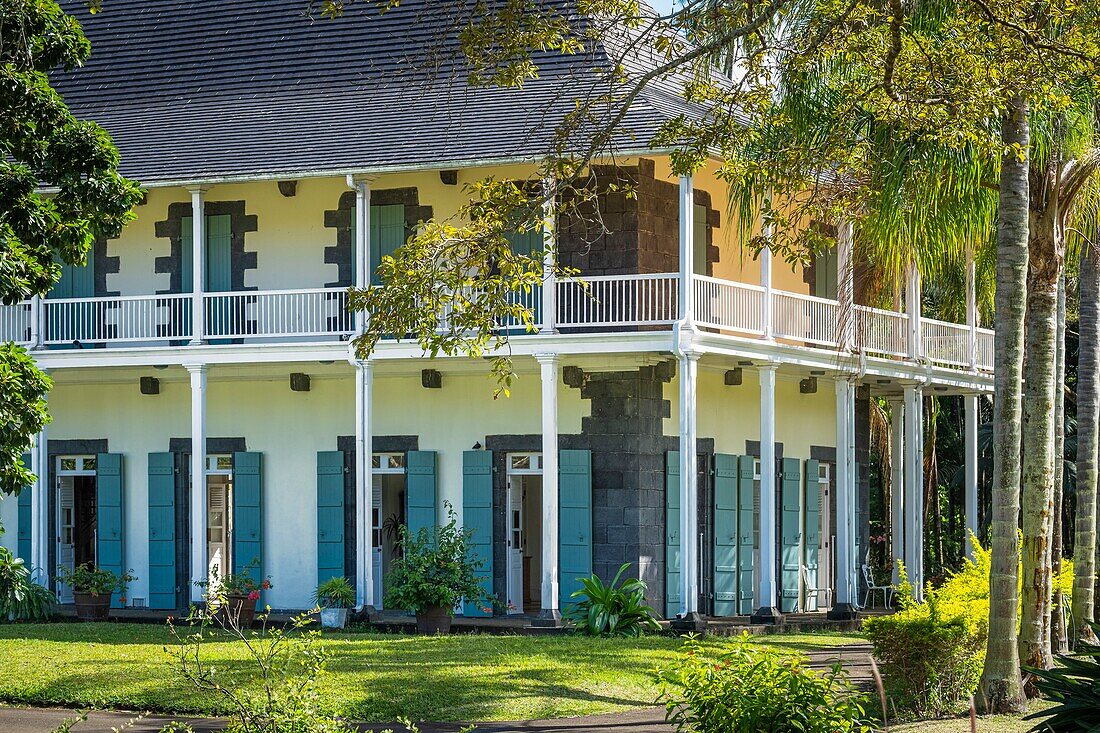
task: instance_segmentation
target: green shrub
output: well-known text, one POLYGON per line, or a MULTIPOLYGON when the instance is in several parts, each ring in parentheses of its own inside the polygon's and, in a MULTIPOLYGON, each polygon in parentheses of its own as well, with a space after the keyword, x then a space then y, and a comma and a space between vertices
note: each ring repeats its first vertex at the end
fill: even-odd
MULTIPOLYGON (((1072 733, 1100 730, 1100 644, 1081 642, 1078 649, 1073 655, 1060 657, 1058 666, 1050 670, 1027 669, 1036 677, 1035 686, 1044 697, 1053 702, 1054 706, 1034 713, 1025 719, 1039 721, 1032 730, 1056 733, 1072 733)), ((1094 632, 1100 631, 1100 626, 1093 625, 1094 632)))
POLYGON ((31 581, 29 570, 22 559, 15 557, 9 549, 0 545, 0 620, 42 620, 48 617, 51 604, 57 601, 54 594, 47 589, 31 581))
POLYGON ((659 630, 660 626, 655 618, 657 614, 645 601, 646 584, 638 578, 620 582, 621 577, 630 566, 629 562, 623 564, 610 584, 605 585, 597 575, 581 579, 582 588, 572 593, 570 597, 580 599, 569 605, 563 617, 572 622, 578 630, 590 635, 637 637, 647 630, 659 630))
POLYGON ((336 576, 320 584, 314 594, 315 603, 322 608, 349 609, 354 607, 356 599, 355 590, 345 576, 336 576))
POLYGON ((707 657, 696 639, 690 636, 683 645, 682 653, 672 667, 655 671, 661 690, 658 701, 666 707, 666 720, 678 730, 702 733, 858 733, 872 730, 865 709, 866 697, 854 691, 839 664, 827 674, 818 674, 806 667, 803 659, 768 648, 755 648, 749 645, 748 636, 744 635, 716 658, 707 657))

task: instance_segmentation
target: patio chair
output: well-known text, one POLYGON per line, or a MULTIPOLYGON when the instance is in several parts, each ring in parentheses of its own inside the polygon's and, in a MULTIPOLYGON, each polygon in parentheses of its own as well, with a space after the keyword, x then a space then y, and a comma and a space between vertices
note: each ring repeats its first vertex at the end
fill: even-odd
MULTIPOLYGON (((805 604, 804 611, 809 613, 809 600, 811 596, 824 594, 824 605, 827 606, 831 605, 831 596, 832 590, 829 588, 819 588, 815 587, 816 583, 806 565, 801 565, 801 570, 805 595, 805 604)), ((818 598, 819 604, 822 599, 818 598)))
POLYGON ((863 563, 862 568, 863 577, 866 587, 865 595, 863 607, 870 607, 869 601, 873 601, 875 593, 881 591, 883 594, 883 606, 886 610, 890 608, 890 601, 894 590, 891 585, 876 585, 869 565, 863 563))

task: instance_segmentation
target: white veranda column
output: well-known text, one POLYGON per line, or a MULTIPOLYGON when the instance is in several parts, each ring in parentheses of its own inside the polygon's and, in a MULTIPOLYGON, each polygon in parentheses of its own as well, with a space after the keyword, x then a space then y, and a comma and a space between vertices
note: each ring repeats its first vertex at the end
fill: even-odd
POLYGON ((697 548, 698 524, 697 435, 697 372, 699 353, 690 350, 683 353, 680 359, 680 440, 679 444, 680 498, 680 520, 681 600, 680 617, 685 620, 694 620, 698 614, 698 552, 697 548))
MULTIPOLYGON (((206 404, 207 366, 203 364, 185 365, 190 375, 191 401, 191 484, 190 488, 191 506, 191 595, 192 601, 202 601, 203 589, 195 584, 206 580, 208 575, 207 553, 206 446, 206 404)), ((228 569, 219 569, 223 575, 228 569)))
POLYGON ((898 561, 904 557, 905 538, 904 499, 904 400, 895 398, 889 400, 891 415, 891 551, 890 559, 893 569, 892 582, 896 584, 900 579, 899 566, 898 561))
POLYGON ((964 432, 965 452, 964 503, 966 523, 968 534, 966 546, 967 556, 973 558, 973 549, 969 540, 969 534, 978 535, 978 439, 979 407, 977 395, 968 395, 964 397, 965 403, 965 425, 964 432))
POLYGON ((543 180, 544 201, 543 208, 543 273, 541 333, 551 334, 556 332, 557 302, 557 286, 556 273, 557 265, 556 198, 556 182, 551 176, 543 180))
POLYGON ((853 226, 850 221, 842 221, 838 228, 837 256, 838 270, 838 308, 841 321, 840 330, 841 348, 846 351, 852 350, 855 345, 854 275, 854 243, 853 226))
POLYGON ((695 311, 693 278, 694 270, 694 197, 692 176, 681 176, 679 191, 679 261, 680 271, 679 294, 680 320, 684 329, 694 329, 695 311))
POLYGON ((842 375, 835 381, 836 407, 837 478, 836 487, 837 524, 836 529, 836 602, 829 614, 833 617, 852 614, 857 608, 857 559, 855 515, 856 489, 854 442, 855 384, 842 375))
POLYGON ((31 504, 31 557, 25 559, 30 565, 33 580, 41 585, 49 587, 49 579, 52 573, 49 564, 48 554, 50 538, 48 530, 48 496, 51 489, 49 478, 48 428, 44 427, 36 437, 31 455, 32 462, 31 469, 35 474, 36 480, 32 489, 31 504))
POLYGON ((776 620, 779 615, 777 608, 777 512, 775 426, 775 392, 777 365, 765 364, 759 368, 760 390, 760 512, 759 520, 760 592, 753 618, 760 621, 776 620))
MULTIPOLYGON (((772 250, 770 246, 763 248, 760 254, 761 285, 763 289, 763 339, 770 341, 774 339, 774 328, 775 312, 773 292, 772 263, 772 250)), ((772 227, 771 223, 764 223, 762 230, 764 238, 769 242, 772 238, 772 227)))
POLYGON ((192 210, 192 336, 190 344, 195 345, 202 344, 205 338, 205 311, 203 303, 205 280, 205 259, 206 255, 205 238, 205 210, 204 206, 206 187, 193 187, 188 189, 191 196, 192 210))
POLYGON ((372 484, 373 442, 371 416, 372 410, 373 366, 370 361, 358 361, 356 365, 355 467, 356 511, 356 574, 357 608, 373 610, 375 604, 373 570, 373 488, 372 484))
POLYGON ((905 405, 904 409, 905 517, 905 555, 904 560, 909 581, 913 584, 915 596, 919 599, 923 597, 923 530, 924 512, 923 489, 923 395, 920 385, 905 385, 903 389, 905 405))
MULTIPOLYGON (((356 201, 354 235, 354 254, 355 266, 352 276, 354 286, 358 289, 369 287, 371 281, 370 264, 370 228, 369 224, 370 188, 370 178, 348 176, 348 184, 355 192, 356 201)), ((362 333, 366 328, 367 315, 362 311, 357 311, 354 316, 354 325, 356 333, 362 333)))
POLYGON ((536 358, 540 364, 542 395, 542 563, 541 608, 540 618, 544 621, 560 622, 559 595, 559 470, 558 417, 558 386, 560 379, 560 361, 557 354, 537 354, 536 358))

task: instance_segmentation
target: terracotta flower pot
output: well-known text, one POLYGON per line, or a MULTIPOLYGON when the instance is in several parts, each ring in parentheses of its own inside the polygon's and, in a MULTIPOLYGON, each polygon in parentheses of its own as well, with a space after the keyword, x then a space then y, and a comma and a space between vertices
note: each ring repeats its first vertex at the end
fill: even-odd
POLYGON ((225 597, 224 603, 220 611, 223 615, 226 622, 242 630, 251 628, 255 618, 257 599, 251 599, 246 595, 233 594, 225 597))
POLYGON ((430 606, 417 613, 416 616, 418 633, 422 635, 446 635, 450 633, 452 622, 450 609, 437 606, 430 606))
POLYGON ((73 595, 77 618, 82 621, 107 621, 112 597, 113 594, 106 594, 96 595, 74 591, 73 595))

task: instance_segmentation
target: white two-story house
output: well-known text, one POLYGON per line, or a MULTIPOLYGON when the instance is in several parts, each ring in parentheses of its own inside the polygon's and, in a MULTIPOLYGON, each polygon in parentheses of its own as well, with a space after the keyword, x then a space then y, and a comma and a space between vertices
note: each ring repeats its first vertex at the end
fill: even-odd
MULTIPOLYGON (((117 0, 101 14, 80 16, 94 51, 87 67, 54 78, 75 114, 106 126, 122 152, 124 172, 149 190, 119 239, 97 241, 83 268, 70 266, 49 296, 0 309, 0 338, 22 342, 55 381, 48 403, 53 420, 27 457, 39 480, 16 498, 0 501, 3 537, 67 603, 68 591, 50 579, 57 566, 88 563, 135 573, 125 604, 169 611, 196 601, 212 567, 272 577, 263 602, 278 610, 309 608, 318 582, 340 574, 353 580, 362 609, 385 609, 385 574, 398 551, 395 528, 446 522, 448 504, 473 535, 486 588, 500 599, 499 610, 553 625, 583 575, 610 578, 623 562, 648 583, 651 604, 689 626, 708 616, 752 615, 763 622, 804 609, 853 614, 868 544, 868 401, 874 395, 897 400, 893 552, 919 575, 921 564, 921 394, 969 394, 968 446, 976 445, 976 396, 992 388, 992 332, 920 317, 919 277, 911 278, 905 313, 879 310, 853 302, 852 226, 838 223, 836 253, 802 269, 743 247, 727 188, 708 165, 691 178, 672 175, 668 154, 645 141, 678 108, 665 90, 637 98, 625 123, 631 134, 595 172, 631 182, 637 195, 604 194, 598 202, 606 233, 560 217, 545 235, 560 263, 581 272, 579 281, 549 279, 529 297, 541 328, 509 338, 518 376, 510 397, 495 399, 486 361, 466 358, 427 358, 411 343, 388 339, 364 362, 348 349, 359 321, 344 308, 349 285, 369 286, 375 265, 429 219, 454 217, 469 196, 466 185, 487 175, 529 180, 584 68, 609 63, 602 51, 571 59, 543 59, 542 74, 520 90, 476 89, 412 63, 436 5, 416 0, 381 16, 355 6, 337 23, 305 18, 302 0, 223 0, 173 4, 117 0)), ((975 505, 976 453, 971 450, 967 500, 975 505)))

